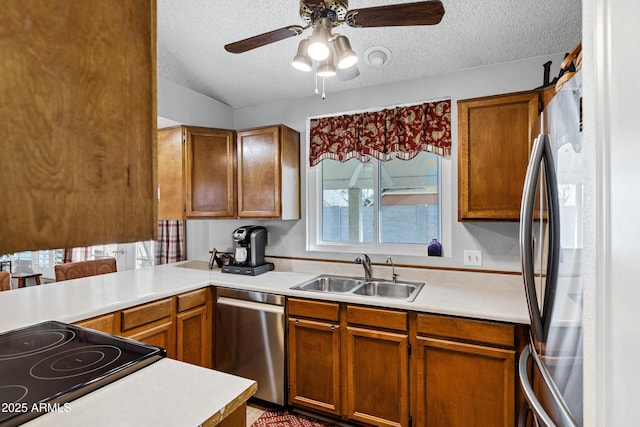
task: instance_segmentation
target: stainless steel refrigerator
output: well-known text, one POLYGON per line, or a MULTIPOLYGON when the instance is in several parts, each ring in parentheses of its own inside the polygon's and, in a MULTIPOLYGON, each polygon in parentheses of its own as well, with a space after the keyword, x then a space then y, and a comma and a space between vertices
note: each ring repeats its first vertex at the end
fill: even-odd
POLYGON ((526 175, 521 207, 520 244, 523 277, 531 324, 530 342, 521 355, 518 366, 521 385, 526 401, 519 413, 519 425, 525 426, 528 418, 534 425, 555 426, 582 426, 582 413, 583 355, 582 308, 583 275, 582 271, 584 162, 583 158, 581 114, 582 96, 582 75, 579 71, 553 98, 540 116, 529 164, 526 175))

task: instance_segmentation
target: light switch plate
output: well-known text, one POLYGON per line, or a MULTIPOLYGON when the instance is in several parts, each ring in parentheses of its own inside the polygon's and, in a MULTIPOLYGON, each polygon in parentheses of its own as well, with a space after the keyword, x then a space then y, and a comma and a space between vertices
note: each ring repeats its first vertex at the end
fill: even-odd
POLYGON ((480 250, 464 250, 464 265, 471 266, 482 266, 482 251, 480 250))

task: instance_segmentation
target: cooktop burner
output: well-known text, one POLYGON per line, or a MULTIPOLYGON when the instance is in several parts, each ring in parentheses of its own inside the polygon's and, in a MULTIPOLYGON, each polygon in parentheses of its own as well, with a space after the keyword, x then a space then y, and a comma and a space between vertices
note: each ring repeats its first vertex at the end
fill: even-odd
POLYGON ((165 349, 71 325, 53 321, 39 324, 0 335, 0 426, 16 426, 51 410, 58 410, 75 398, 79 397, 120 378, 158 360, 166 355, 165 349))
POLYGON ((70 341, 75 337, 75 333, 70 330, 40 330, 14 334, 13 333, 5 334, 4 338, 0 339, 0 361, 24 357, 54 349, 65 344, 70 341))

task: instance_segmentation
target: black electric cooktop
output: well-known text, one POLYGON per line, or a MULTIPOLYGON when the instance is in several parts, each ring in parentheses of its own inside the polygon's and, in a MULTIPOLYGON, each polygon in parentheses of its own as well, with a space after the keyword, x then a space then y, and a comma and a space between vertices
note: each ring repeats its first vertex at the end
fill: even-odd
POLYGON ((135 341, 59 322, 49 321, 5 333, 0 335, 0 427, 16 426, 45 413, 53 411, 73 412, 70 401, 118 379, 154 362, 167 355, 164 349, 135 341))

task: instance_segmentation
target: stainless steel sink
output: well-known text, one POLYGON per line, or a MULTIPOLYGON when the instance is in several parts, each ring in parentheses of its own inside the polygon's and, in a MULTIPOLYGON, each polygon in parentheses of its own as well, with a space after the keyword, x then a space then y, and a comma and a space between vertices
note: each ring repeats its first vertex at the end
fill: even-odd
POLYGON ((354 294, 359 295, 378 297, 397 299, 401 299, 409 301, 413 301, 424 284, 420 283, 391 282, 383 281, 371 281, 364 284, 353 291, 354 294))
POLYGON ((369 281, 359 278, 329 275, 322 275, 300 285, 293 286, 291 289, 324 293, 345 294, 356 296, 372 297, 403 300, 409 302, 414 301, 424 285, 424 283, 405 282, 396 282, 374 279, 369 281))
POLYGON ((356 278, 339 276, 323 275, 308 282, 292 287, 292 289, 321 292, 330 293, 345 293, 350 291, 363 284, 363 280, 356 278))

